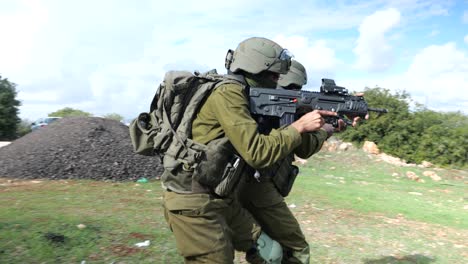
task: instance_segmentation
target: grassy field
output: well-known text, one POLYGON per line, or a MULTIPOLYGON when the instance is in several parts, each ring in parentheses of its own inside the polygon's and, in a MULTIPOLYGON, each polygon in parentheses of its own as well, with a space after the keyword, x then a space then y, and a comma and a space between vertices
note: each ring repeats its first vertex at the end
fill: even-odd
MULTIPOLYGON (((414 167, 400 167, 382 162, 360 151, 351 151, 340 153, 319 153, 302 166, 301 173, 287 202, 301 224, 311 246, 312 263, 362 263, 373 264, 396 263, 468 263, 468 190, 467 186, 468 172, 452 170, 434 170, 443 180, 435 181, 421 175, 425 169, 414 167), (415 172, 424 182, 412 181, 405 176, 407 171, 415 172)), ((173 238, 165 223, 161 206, 161 184, 156 181, 145 184, 66 180, 54 181, 26 181, 2 178, 0 182, 0 263, 93 263, 183 263, 176 251, 173 238), (151 242, 149 246, 140 248, 134 245, 147 240, 151 242)), ((237 263, 242 262, 241 254, 237 254, 237 263)))

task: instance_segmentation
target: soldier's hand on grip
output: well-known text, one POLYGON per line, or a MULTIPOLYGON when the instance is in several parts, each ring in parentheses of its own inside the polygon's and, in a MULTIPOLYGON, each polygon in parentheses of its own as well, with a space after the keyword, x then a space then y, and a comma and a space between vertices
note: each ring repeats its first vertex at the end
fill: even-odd
POLYGON ((310 132, 319 130, 325 123, 323 116, 336 116, 337 114, 336 112, 324 110, 315 110, 313 111, 303 115, 302 117, 290 125, 297 129, 300 133, 310 132))

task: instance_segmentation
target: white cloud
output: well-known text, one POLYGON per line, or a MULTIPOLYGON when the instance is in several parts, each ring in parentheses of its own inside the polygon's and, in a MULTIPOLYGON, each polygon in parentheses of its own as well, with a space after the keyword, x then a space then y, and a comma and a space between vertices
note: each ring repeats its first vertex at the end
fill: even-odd
POLYGON ((164 70, 160 68, 156 64, 143 60, 125 64, 113 65, 107 66, 92 73, 89 80, 93 98, 93 102, 83 102, 82 107, 88 107, 94 113, 102 115, 109 113, 118 113, 128 117, 134 116, 139 112, 148 111, 148 107, 159 83, 164 74, 164 70), (102 107, 104 105, 107 107, 102 107))
POLYGON ((468 43, 468 36, 467 34, 464 38, 464 41, 467 45, 468 43))
POLYGON ((284 47, 285 47, 293 53, 295 59, 306 67, 308 75, 308 82, 307 86, 316 86, 320 82, 320 78, 325 76, 329 77, 333 76, 337 68, 343 63, 337 58, 334 50, 328 46, 326 40, 321 40, 309 41, 308 37, 300 36, 291 36, 289 37, 280 35, 272 39, 284 47), (321 76, 318 79, 317 76, 321 76))
POLYGON ((464 70, 468 70, 467 58, 465 52, 457 49, 455 43, 448 43, 444 45, 432 45, 423 49, 414 57, 413 61, 408 70, 408 75, 415 75, 419 77, 427 76, 426 77, 432 76, 464 70))
POLYGON ((355 79, 345 80, 346 84, 352 87, 373 87, 377 86, 394 90, 405 90, 410 93, 412 98, 419 103, 427 104, 429 108, 440 111, 462 111, 468 114, 468 93, 464 92, 468 90, 468 55, 466 50, 457 49, 455 43, 448 43, 443 45, 432 45, 425 48, 418 52, 414 57, 407 71, 403 74, 371 79, 355 79))
POLYGON ((39 37, 44 25, 48 22, 48 10, 38 1, 22 1, 15 3, 21 6, 21 10, 10 13, 6 13, 0 12, 1 35, 7 37, 0 40, 0 69, 1 73, 13 79, 21 75, 21 71, 30 63, 30 59, 34 56, 33 50, 36 42, 39 37))
POLYGON ((26 93, 20 92, 21 94, 21 99, 24 100, 29 101, 33 101, 38 103, 42 103, 46 102, 49 103, 53 102, 57 102, 59 98, 58 94, 54 91, 53 90, 50 90, 46 91, 42 91, 30 92, 26 93))
POLYGON ((357 45, 354 50, 357 57, 356 68, 372 71, 381 71, 386 69, 391 66, 393 62, 392 49, 386 38, 386 33, 399 24, 400 20, 400 12, 394 8, 390 8, 385 10, 376 12, 364 19, 359 28, 360 35, 357 41, 357 45))
MULTIPOLYGON (((455 43, 448 43, 444 45, 433 45, 424 49, 416 55, 405 76, 408 81, 408 85, 416 96, 424 96, 430 105, 435 107, 439 107, 443 104, 454 106, 460 106, 460 103, 468 105, 468 94, 464 92, 468 90, 468 57, 464 51, 457 49, 455 43), (433 103, 437 101, 439 105, 435 106, 433 103)), ((468 111, 468 108, 458 110, 468 111)))
POLYGON ((463 14, 463 15, 462 19, 463 23, 468 24, 468 10, 465 10, 463 14))

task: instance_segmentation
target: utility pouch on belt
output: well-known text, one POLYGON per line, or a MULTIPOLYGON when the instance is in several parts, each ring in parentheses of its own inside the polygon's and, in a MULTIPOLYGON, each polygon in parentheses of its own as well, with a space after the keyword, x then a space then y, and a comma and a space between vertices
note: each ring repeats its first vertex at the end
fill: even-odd
POLYGON ((279 174, 273 178, 273 181, 280 194, 284 197, 285 197, 289 194, 291 190, 295 180, 299 172, 299 168, 297 166, 289 164, 289 171, 286 177, 279 177, 279 174))
POLYGON ((291 190, 295 180, 299 172, 299 167, 292 165, 292 160, 293 162, 294 156, 290 155, 285 158, 279 161, 271 167, 271 177, 274 184, 277 189, 282 196, 285 197, 289 194, 291 190))
POLYGON ((246 164, 244 160, 238 155, 234 155, 233 159, 227 164, 225 168, 219 184, 214 188, 214 192, 221 197, 225 197, 229 195, 236 186, 240 178, 246 164))
POLYGON ((196 168, 192 178, 201 184, 210 188, 219 196, 227 196, 237 184, 241 176, 241 173, 245 163, 235 152, 235 150, 229 142, 227 138, 221 138, 210 142, 207 144, 207 148, 204 154, 196 168))

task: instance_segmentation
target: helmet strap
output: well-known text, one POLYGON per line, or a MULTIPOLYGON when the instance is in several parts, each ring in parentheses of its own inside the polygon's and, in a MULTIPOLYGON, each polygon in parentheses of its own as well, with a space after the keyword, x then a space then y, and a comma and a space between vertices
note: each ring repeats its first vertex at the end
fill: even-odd
POLYGON ((225 60, 225 67, 228 71, 230 68, 230 66, 233 60, 233 56, 234 52, 233 50, 229 49, 227 52, 225 60))

